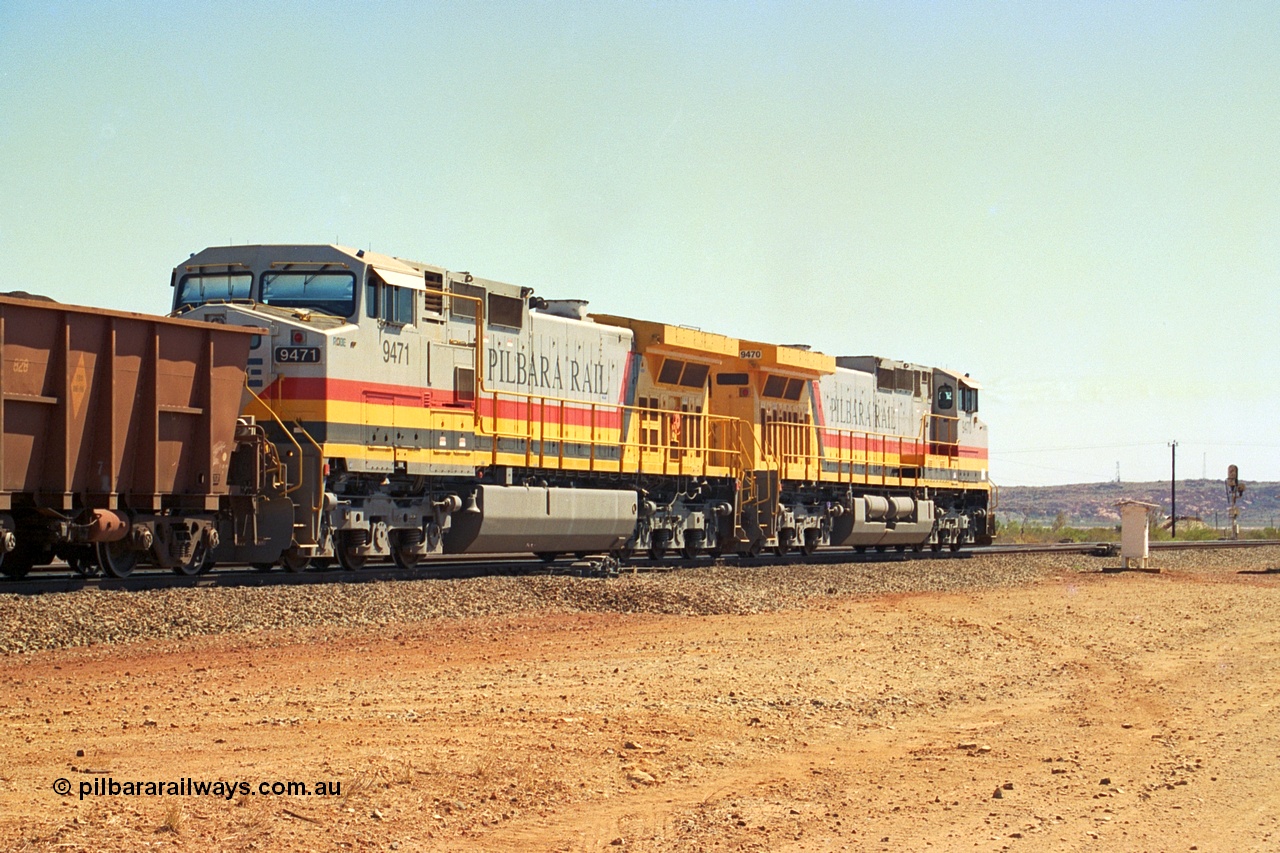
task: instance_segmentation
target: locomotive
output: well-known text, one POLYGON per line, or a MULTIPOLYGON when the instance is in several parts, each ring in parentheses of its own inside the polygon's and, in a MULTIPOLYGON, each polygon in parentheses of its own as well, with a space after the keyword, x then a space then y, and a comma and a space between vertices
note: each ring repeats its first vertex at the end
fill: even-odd
POLYGON ((210 247, 173 271, 174 316, 263 329, 250 345, 247 417, 264 426, 275 445, 292 449, 293 536, 282 550, 283 531, 264 546, 233 546, 228 558, 281 563, 289 569, 332 558, 348 570, 387 556, 403 567, 439 553, 533 552, 545 556, 609 552, 618 557, 742 553, 812 551, 820 546, 948 548, 991 541, 986 425, 977 417, 979 385, 966 375, 878 357, 833 357, 800 347, 742 340, 681 326, 590 312, 582 300, 543 300, 530 289, 395 257, 330 244, 210 247))
POLYGON ((348 571, 388 558, 404 568, 439 554, 532 552, 550 561, 563 555, 610 554, 617 558, 805 552, 825 546, 940 550, 990 542, 993 524, 985 423, 977 417, 979 384, 965 374, 875 356, 833 357, 807 348, 739 339, 684 326, 590 312, 582 300, 541 298, 532 289, 377 253, 334 245, 250 245, 207 248, 174 268, 169 319, 0 298, 0 407, 0 572, 16 577, 59 556, 81 570, 127 575, 140 560, 190 575, 223 561, 298 571, 335 562, 348 571), (5 333, 21 327, 29 339, 19 348, 5 333), (63 458, 43 452, 47 434, 63 458))

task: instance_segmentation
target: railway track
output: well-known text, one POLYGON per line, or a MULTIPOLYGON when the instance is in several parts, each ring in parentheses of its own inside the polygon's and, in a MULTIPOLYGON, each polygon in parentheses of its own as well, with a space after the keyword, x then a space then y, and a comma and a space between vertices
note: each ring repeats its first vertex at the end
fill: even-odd
MULTIPOLYGON (((716 558, 650 560, 638 559, 621 566, 606 558, 562 559, 551 563, 525 555, 508 555, 453 558, 425 563, 411 569, 403 569, 390 564, 369 566, 359 571, 311 570, 293 573, 280 570, 262 571, 248 567, 226 566, 200 576, 179 576, 161 569, 142 569, 123 579, 106 576, 83 577, 65 566, 56 566, 18 581, 0 582, 0 594, 28 595, 89 590, 112 591, 137 591, 170 588, 250 587, 469 578, 496 575, 549 574, 588 576, 608 576, 623 573, 657 573, 716 565, 759 567, 801 564, 878 563, 958 559, 987 554, 1078 553, 1101 557, 1118 555, 1118 542, 1082 542, 1078 543, 1011 544, 976 547, 956 553, 877 551, 820 550, 808 557, 798 554, 783 556, 768 554, 754 557, 724 556, 716 558)), ((1280 546, 1280 540, 1211 540, 1150 543, 1153 551, 1280 546)))
POLYGON ((507 555, 464 558, 425 562, 411 569, 398 568, 391 563, 367 566, 357 572, 333 568, 292 573, 280 570, 264 571, 245 566, 225 566, 201 575, 183 576, 161 569, 140 569, 123 579, 107 576, 84 577, 60 564, 17 581, 0 582, 0 594, 31 595, 88 590, 113 591, 135 591, 174 588, 250 587, 469 578, 496 575, 546 575, 609 576, 628 573, 659 573, 716 565, 766 567, 807 563, 823 564, 901 562, 916 559, 965 559, 969 552, 916 553, 895 551, 858 553, 844 550, 819 551, 807 557, 797 553, 785 556, 761 555, 754 557, 727 556, 660 560, 636 559, 624 565, 604 556, 579 559, 566 558, 549 563, 539 558, 522 555, 507 555))
MULTIPOLYGON (((1119 556, 1120 543, 1116 542, 1063 542, 1062 543, 1010 544, 985 546, 968 549, 967 553, 982 554, 1055 553, 1086 553, 1098 556, 1119 556)), ((1248 548, 1280 545, 1280 540, 1202 540, 1151 542, 1149 546, 1152 551, 1181 550, 1248 548)))

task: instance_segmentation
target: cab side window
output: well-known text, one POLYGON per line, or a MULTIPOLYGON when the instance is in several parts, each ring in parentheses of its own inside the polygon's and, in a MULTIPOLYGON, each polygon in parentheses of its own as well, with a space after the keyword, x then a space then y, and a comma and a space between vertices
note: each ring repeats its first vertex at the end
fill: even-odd
POLYGON ((387 323, 402 325, 412 325, 414 321, 414 292, 411 288, 389 285, 374 277, 370 277, 367 284, 366 299, 366 315, 371 318, 383 320, 387 323))

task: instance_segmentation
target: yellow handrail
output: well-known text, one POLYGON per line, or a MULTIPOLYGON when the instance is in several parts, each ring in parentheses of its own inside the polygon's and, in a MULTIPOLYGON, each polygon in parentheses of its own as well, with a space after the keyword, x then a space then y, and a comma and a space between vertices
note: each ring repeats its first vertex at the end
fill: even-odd
MULTIPOLYGON (((262 408, 267 412, 298 451, 300 474, 302 463, 302 452, 300 444, 294 439, 292 434, 272 408, 248 386, 246 381, 245 389, 262 408)), ((302 484, 301 475, 298 482, 291 487, 288 484, 286 474, 285 479, 286 486, 284 494, 289 495, 301 488, 302 484)))

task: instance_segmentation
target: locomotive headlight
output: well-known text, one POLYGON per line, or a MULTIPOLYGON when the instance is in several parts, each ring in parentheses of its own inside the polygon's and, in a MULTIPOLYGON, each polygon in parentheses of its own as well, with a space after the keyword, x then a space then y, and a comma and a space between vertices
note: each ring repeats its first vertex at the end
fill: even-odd
POLYGON ((294 330, 291 337, 292 343, 299 346, 305 342, 305 334, 299 330, 294 330))

